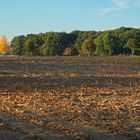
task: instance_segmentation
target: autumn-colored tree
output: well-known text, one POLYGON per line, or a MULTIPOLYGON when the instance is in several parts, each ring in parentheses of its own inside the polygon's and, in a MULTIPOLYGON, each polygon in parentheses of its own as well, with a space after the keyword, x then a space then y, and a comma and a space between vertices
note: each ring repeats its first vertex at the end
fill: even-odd
POLYGON ((66 48, 64 51, 63 55, 66 56, 71 56, 72 54, 72 48, 68 47, 70 48, 66 48))
POLYGON ((7 39, 5 36, 1 36, 3 37, 0 37, 0 54, 6 54, 9 50, 7 39))

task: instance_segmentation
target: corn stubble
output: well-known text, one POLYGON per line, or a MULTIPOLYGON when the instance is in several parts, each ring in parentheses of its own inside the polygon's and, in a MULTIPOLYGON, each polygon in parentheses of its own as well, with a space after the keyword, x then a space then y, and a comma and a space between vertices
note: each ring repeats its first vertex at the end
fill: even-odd
MULTIPOLYGON (((29 90, 20 90, 16 89, 14 93, 9 85, 7 91, 3 88, 1 89, 0 98, 0 104, 1 102, 0 110, 11 114, 20 119, 33 124, 43 129, 48 128, 60 134, 64 135, 68 135, 76 139, 92 140, 97 139, 106 139, 110 137, 118 139, 140 139, 140 89, 137 85, 138 79, 129 84, 121 84, 111 82, 104 86, 97 78, 97 82, 93 85, 88 83, 88 81, 84 83, 77 81, 79 85, 63 85, 63 81, 60 85, 53 83, 51 88, 42 89, 30 89, 31 85, 27 89, 29 90)), ((95 65, 93 62, 100 61, 101 58, 96 58, 97 60, 90 58, 88 59, 89 65, 93 66, 93 72, 91 69, 87 69, 87 72, 91 78, 94 74, 99 75, 102 70, 97 71, 98 67, 104 63, 111 68, 104 72, 105 77, 101 75, 100 77, 105 82, 104 78, 109 77, 106 75, 112 76, 116 75, 120 78, 136 77, 138 78, 137 71, 129 70, 125 76, 125 72, 121 74, 121 66, 119 71, 113 73, 112 69, 117 66, 121 59, 113 58, 111 62, 108 58, 103 61, 102 64, 95 65), (114 60, 118 64, 112 64, 114 60), (112 65, 111 67, 110 62, 112 65), (127 74, 132 73, 129 75, 127 74)), ((59 68, 54 72, 52 72, 52 77, 56 78, 63 78, 84 77, 86 72, 79 72, 79 69, 70 67, 69 72, 65 71, 66 75, 64 77, 64 69, 78 62, 80 58, 76 58, 77 62, 72 58, 67 58, 67 64, 66 61, 63 68, 59 68), (72 76, 68 74, 71 72, 72 76), (61 69, 61 73, 59 73, 60 69, 61 69), (55 73, 58 75, 55 77, 55 73), (63 73, 63 76, 60 75, 63 73)), ((42 77, 40 76, 35 76, 38 74, 44 74, 45 78, 49 78, 50 74, 46 76, 44 72, 47 68, 49 60, 43 58, 38 62, 33 62, 33 66, 37 63, 41 63, 48 62, 45 67, 36 71, 32 71, 29 66, 27 71, 29 78, 34 73, 35 79, 42 77)), ((0 126, 9 126, 2 120, 0 120, 0 126)), ((15 131, 21 131, 19 127, 11 128, 15 131)), ((62 64, 65 57, 57 60, 62 64)), ((22 82, 22 89, 26 88, 26 84, 22 82)), ((134 59, 139 59, 137 58, 129 58, 134 65, 134 59)), ((22 68, 17 75, 23 74, 22 68)), ((50 62, 54 64, 57 62, 51 58, 54 62, 50 62)), ((83 64, 85 64, 86 59, 84 59, 83 64)), ((25 62, 25 59, 21 58, 24 59, 20 62, 25 62)), ((29 58, 29 60, 32 59, 34 60, 36 58, 29 58)), ((36 82, 41 86, 38 81, 34 81, 36 82)), ((17 62, 19 58, 15 58, 17 62)), ((45 84, 49 86, 52 84, 45 84)), ((127 62, 126 59, 122 58, 127 62)), ((140 67, 137 63, 136 65, 140 67)), ((18 88, 18 85, 15 87, 18 88)), ((69 78, 70 82, 72 82, 69 78)), ((20 80, 19 83, 20 86, 20 80)))

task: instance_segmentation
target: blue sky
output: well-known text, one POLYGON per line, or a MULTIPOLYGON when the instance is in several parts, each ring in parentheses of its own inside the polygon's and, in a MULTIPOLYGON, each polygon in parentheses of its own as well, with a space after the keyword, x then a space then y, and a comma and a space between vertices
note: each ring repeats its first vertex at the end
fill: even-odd
POLYGON ((101 30, 112 29, 117 28, 123 26, 136 27, 140 28, 140 0, 0 0, 0 18, 1 16, 0 25, 0 35, 6 35, 10 41, 14 36, 23 34, 25 35, 29 33, 36 33, 52 31, 64 31, 69 32, 73 30, 101 30))

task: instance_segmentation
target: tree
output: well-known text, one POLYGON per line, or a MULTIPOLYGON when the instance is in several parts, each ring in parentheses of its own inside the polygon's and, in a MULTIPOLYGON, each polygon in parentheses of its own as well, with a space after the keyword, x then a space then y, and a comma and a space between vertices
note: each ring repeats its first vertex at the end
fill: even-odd
POLYGON ((72 56, 72 48, 68 47, 70 48, 66 48, 64 51, 63 55, 66 56, 72 56))
POLYGON ((65 49, 63 55, 66 56, 73 56, 78 54, 77 50, 76 49, 72 47, 69 47, 65 49))
POLYGON ((74 48, 77 49, 77 50, 81 56, 81 50, 82 52, 81 48, 82 50, 82 46, 85 40, 90 38, 94 39, 96 36, 96 32, 94 31, 78 31, 80 32, 76 31, 78 32, 74 32, 77 33, 77 38, 75 42, 74 48))
POLYGON ((40 51, 41 55, 46 56, 50 55, 50 50, 48 49, 50 49, 48 44, 46 43, 45 43, 40 47, 40 51))
POLYGON ((66 48, 67 48, 70 43, 69 44, 70 39, 68 38, 69 36, 64 32, 60 33, 54 32, 50 32, 49 34, 48 32, 47 38, 45 44, 42 45, 40 51, 41 49, 41 53, 44 55, 50 55, 55 56, 59 55, 57 56, 62 56, 65 49, 66 48), (45 52, 46 51, 48 52, 45 52))
POLYGON ((102 40, 103 42, 104 50, 106 55, 112 55, 121 53, 123 50, 123 48, 119 42, 120 42, 119 38, 115 36, 116 35, 111 32, 106 32, 103 36, 102 40))
POLYGON ((7 38, 5 36, 1 36, 3 37, 0 37, 0 54, 6 54, 9 50, 8 41, 7 43, 7 38))
POLYGON ((94 39, 91 38, 87 39, 84 41, 82 45, 80 54, 84 56, 93 56, 95 51, 95 46, 93 42, 93 40, 94 39))
POLYGON ((24 51, 26 55, 40 55, 40 45, 41 47, 44 42, 38 35, 30 34, 31 35, 27 35, 26 38, 24 45, 24 51))
POLYGON ((37 34, 31 34, 24 36, 20 36, 14 37, 12 41, 11 42, 10 46, 12 54, 19 55, 35 55, 52 56, 73 55, 82 55, 86 56, 99 55, 108 55, 129 54, 135 54, 139 55, 140 53, 139 49, 140 35, 140 29, 121 27, 121 28, 113 30, 101 31, 98 32, 94 31, 74 31, 70 33, 60 32, 49 32, 37 34), (136 40, 130 40, 131 38, 136 40))
POLYGON ((94 43, 96 47, 95 51, 95 55, 103 55, 101 56, 105 55, 104 47, 102 38, 102 34, 98 36, 97 37, 94 41, 94 43))
POLYGON ((10 46, 11 50, 11 53, 15 55, 24 55, 25 52, 24 51, 25 36, 17 36, 19 37, 14 37, 12 41, 11 42, 10 46))
POLYGON ((140 51, 140 44, 136 39, 132 38, 130 38, 127 43, 125 47, 130 49, 131 50, 131 54, 134 55, 137 50, 140 51))

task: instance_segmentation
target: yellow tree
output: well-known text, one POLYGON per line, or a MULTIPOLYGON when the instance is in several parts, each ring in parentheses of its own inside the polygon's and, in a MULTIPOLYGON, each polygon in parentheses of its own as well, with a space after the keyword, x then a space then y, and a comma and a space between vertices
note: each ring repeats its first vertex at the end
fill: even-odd
POLYGON ((72 54, 72 48, 66 48, 64 51, 63 55, 66 56, 71 56, 72 54))
POLYGON ((6 54, 9 50, 8 41, 7 43, 7 38, 5 36, 1 36, 3 37, 0 37, 0 54, 6 54))

